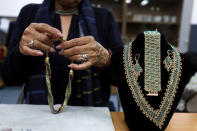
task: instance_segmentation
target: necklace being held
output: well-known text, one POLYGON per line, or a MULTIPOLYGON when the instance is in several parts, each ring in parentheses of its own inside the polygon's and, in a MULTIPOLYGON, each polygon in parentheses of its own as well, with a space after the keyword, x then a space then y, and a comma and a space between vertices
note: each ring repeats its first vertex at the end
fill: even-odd
MULTIPOLYGON (((69 74, 69 78, 65 93, 65 97, 64 101, 59 108, 60 109, 55 109, 54 104, 54 99, 52 94, 51 85, 51 81, 50 83, 51 78, 51 74, 50 61, 48 54, 48 52, 46 52, 45 62, 46 70, 46 82, 48 93, 48 103, 52 112, 52 113, 56 114, 62 112, 65 107, 66 107, 71 94, 71 85, 74 74, 73 70, 71 69, 70 68, 69 74)), ((64 41, 63 39, 62 41, 64 41)))

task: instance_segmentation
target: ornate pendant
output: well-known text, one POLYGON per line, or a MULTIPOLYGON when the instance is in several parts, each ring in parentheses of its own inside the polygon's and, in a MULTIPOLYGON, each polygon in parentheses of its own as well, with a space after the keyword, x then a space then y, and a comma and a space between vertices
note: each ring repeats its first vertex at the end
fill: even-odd
POLYGON ((142 72, 143 72, 142 68, 139 64, 139 60, 138 62, 140 55, 141 54, 136 54, 135 58, 135 62, 136 62, 134 66, 134 68, 136 73, 136 77, 139 77, 142 72))
POLYGON ((171 66, 172 68, 172 60, 170 56, 171 52, 169 49, 167 53, 168 55, 165 59, 163 63, 164 63, 165 67, 169 73, 171 66))

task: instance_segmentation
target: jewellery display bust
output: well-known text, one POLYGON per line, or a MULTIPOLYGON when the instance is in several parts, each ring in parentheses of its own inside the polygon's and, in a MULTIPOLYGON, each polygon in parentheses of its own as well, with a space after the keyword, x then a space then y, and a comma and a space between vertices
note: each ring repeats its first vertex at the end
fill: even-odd
POLYGON ((185 60, 175 47, 171 46, 168 42, 165 37, 158 32, 154 31, 146 31, 146 32, 139 34, 134 41, 118 51, 118 52, 112 55, 111 63, 113 68, 117 75, 118 79, 117 84, 120 98, 123 109, 125 116, 125 120, 130 130, 149 130, 153 131, 160 130, 165 130, 171 118, 182 95, 185 86, 189 79, 188 66, 185 60))

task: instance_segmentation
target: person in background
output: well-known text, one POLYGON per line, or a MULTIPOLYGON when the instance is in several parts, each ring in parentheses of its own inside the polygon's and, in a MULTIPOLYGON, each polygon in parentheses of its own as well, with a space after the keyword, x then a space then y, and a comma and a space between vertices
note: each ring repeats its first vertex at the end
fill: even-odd
POLYGON ((189 52, 182 54, 183 59, 185 59, 185 63, 188 63, 186 64, 189 74, 188 81, 189 81, 186 86, 184 90, 183 94, 179 103, 177 107, 177 111, 182 112, 197 112, 197 110, 195 104, 196 102, 197 104, 197 53, 193 52, 189 52))
POLYGON ((44 52, 49 52, 50 63, 52 72, 51 83, 54 99, 54 103, 57 104, 64 102, 65 91, 68 80, 69 69, 72 68, 74 71, 74 76, 72 84, 72 93, 69 101, 69 105, 86 106, 106 106, 113 110, 113 107, 109 101, 110 91, 110 85, 114 76, 111 73, 110 62, 111 54, 117 51, 123 44, 121 40, 117 25, 112 15, 107 9, 92 7, 88 0, 44 0, 42 4, 30 4, 23 7, 17 19, 14 31, 9 44, 8 54, 4 60, 2 70, 4 82, 8 85, 24 85, 25 103, 30 104, 48 104, 47 99, 47 91, 45 77, 45 65, 44 61, 46 53, 44 52), (58 41, 59 37, 67 40, 64 42, 58 41), (72 60, 76 63, 71 63, 72 60))

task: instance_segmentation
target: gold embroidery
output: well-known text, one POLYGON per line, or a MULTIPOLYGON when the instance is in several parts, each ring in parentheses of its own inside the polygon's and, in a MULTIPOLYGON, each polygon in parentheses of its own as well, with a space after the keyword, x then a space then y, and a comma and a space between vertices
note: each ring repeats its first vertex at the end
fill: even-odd
POLYGON ((82 79, 89 79, 89 76, 82 76, 82 79))
POLYGON ((102 102, 102 100, 100 101, 95 102, 95 105, 101 104, 102 102))
POLYGON ((94 73, 93 75, 94 77, 98 76, 98 73, 94 73))
POLYGON ((81 98, 83 96, 81 95, 76 95, 76 98, 81 98))
POLYGON ((83 81, 79 79, 75 81, 77 82, 75 83, 81 83, 83 81))
POLYGON ((95 92, 100 90, 102 88, 100 87, 96 88, 94 88, 94 90, 95 92))
POLYGON ((85 95, 92 94, 92 91, 83 91, 84 96, 85 95))

